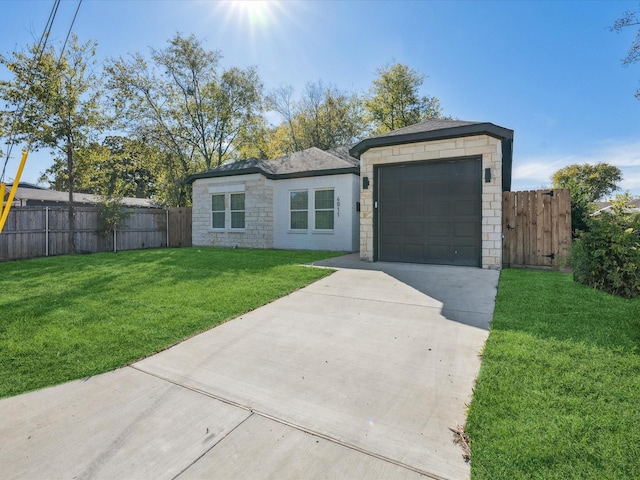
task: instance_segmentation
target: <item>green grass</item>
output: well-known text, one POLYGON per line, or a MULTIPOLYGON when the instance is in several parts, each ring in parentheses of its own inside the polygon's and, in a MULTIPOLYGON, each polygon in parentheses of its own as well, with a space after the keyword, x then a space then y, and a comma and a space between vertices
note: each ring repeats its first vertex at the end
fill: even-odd
POLYGON ((303 267, 299 264, 337 255, 329 252, 242 250, 195 248, 134 251, 77 256, 54 257, 4 263, 0 263, 0 398, 108 371, 159 351, 188 337, 271 301, 329 274, 329 270, 303 267))
POLYGON ((494 317, 466 426, 471 442, 473 479, 622 479, 640 478, 640 299, 626 300, 574 283, 570 274, 522 270, 504 270, 501 275, 494 317))

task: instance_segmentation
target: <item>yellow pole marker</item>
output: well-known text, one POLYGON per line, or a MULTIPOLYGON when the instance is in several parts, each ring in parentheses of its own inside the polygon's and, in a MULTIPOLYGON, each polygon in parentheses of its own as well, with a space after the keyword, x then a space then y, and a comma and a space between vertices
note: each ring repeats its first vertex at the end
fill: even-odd
POLYGON ((4 198, 6 186, 4 182, 1 182, 0 185, 0 218, 2 217, 2 213, 4 205, 4 198))
POLYGON ((25 164, 28 156, 28 152, 24 151, 19 165, 17 173, 15 178, 8 198, 5 206, 2 210, 2 214, 0 218, 0 233, 1 233, 5 224, 12 203, 14 199, 25 164))

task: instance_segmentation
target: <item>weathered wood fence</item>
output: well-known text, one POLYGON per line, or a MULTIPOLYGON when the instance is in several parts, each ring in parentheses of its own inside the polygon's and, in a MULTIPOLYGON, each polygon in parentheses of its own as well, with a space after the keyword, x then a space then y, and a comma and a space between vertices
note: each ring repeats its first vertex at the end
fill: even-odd
POLYGON ((503 192, 503 267, 521 266, 544 267, 559 267, 568 254, 571 243, 571 203, 570 192, 567 188, 558 190, 547 190, 512 192, 503 192))
MULTIPOLYGON (((75 235, 76 253, 90 253, 173 246, 191 246, 191 208, 153 209, 137 208, 126 218, 122 227, 115 232, 105 232, 100 225, 99 211, 97 207, 75 207, 76 231, 75 235)), ((67 207, 12 207, 3 231, 0 235, 0 261, 21 259, 69 253, 69 227, 67 207)))

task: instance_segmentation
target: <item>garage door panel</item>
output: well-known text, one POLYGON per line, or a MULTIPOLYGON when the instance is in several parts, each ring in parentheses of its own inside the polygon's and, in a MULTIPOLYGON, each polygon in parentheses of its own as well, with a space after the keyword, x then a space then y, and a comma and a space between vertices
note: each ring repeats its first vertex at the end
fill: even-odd
POLYGON ((447 195, 449 190, 449 186, 440 182, 431 183, 425 186, 425 190, 429 190, 430 198, 436 199, 442 196, 447 195))
POLYGON ((409 219, 416 218, 423 219, 427 213, 427 209, 423 203, 415 202, 408 202, 402 205, 401 210, 403 218, 409 219))
POLYGON ((390 222, 397 225, 394 220, 401 218, 403 210, 402 203, 390 203, 385 205, 385 215, 383 219, 385 221, 390 222))
POLYGON ((466 199, 458 201, 454 204, 452 210, 453 215, 459 216, 468 215, 473 217, 476 213, 477 206, 477 202, 473 199, 466 199))
POLYGON ((406 244, 404 250, 404 257, 418 261, 424 258, 424 253, 425 245, 421 244, 406 244))
POLYGON ((449 223, 441 222, 430 222, 428 226, 428 237, 447 237, 451 236, 450 227, 449 223))
POLYGON ((450 217, 452 205, 448 203, 438 198, 439 199, 434 199, 428 202, 426 206, 426 213, 430 218, 435 217, 442 217, 446 219, 450 217))
POLYGON ((427 254, 426 263, 434 263, 438 261, 445 259, 450 261, 450 247, 447 245, 439 245, 436 244, 432 245, 427 245, 427 254))
POLYGON ((456 265, 466 265, 466 259, 471 255, 475 254, 475 249, 472 247, 468 247, 460 246, 453 249, 453 256, 452 263, 456 265))
POLYGON ((382 166, 378 168, 378 256, 379 260, 460 265, 481 266, 481 161, 478 157, 434 162, 418 162, 414 164, 382 166))
MULTIPOLYGON (((458 223, 454 225, 454 236, 458 239, 465 239, 470 238, 475 241, 478 234, 478 230, 475 223, 458 223)), ((454 241, 453 244, 458 244, 459 242, 454 241)))
POLYGON ((403 201, 407 201, 412 199, 419 198, 424 194, 425 185, 421 183, 414 181, 407 181, 402 187, 402 197, 403 201))
POLYGON ((388 201, 396 200, 397 201, 401 201, 401 183, 395 183, 393 184, 389 184, 385 186, 384 194, 388 201))
POLYGON ((404 225, 404 235, 408 237, 424 237, 424 228, 425 230, 424 222, 406 222, 404 225))

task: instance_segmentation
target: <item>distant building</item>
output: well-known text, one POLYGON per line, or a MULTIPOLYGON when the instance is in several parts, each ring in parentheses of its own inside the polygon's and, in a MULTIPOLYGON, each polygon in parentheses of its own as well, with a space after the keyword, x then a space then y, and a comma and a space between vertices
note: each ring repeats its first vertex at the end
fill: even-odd
MULTIPOLYGON (((635 198, 628 201, 626 205, 626 211, 629 213, 640 213, 640 196, 639 198, 635 198)), ((597 208, 593 215, 595 216, 599 215, 604 212, 608 212, 611 211, 613 204, 607 201, 605 202, 596 202, 597 208)))
MULTIPOLYGON (((20 182, 11 206, 64 206, 68 204, 69 194, 65 192, 56 191, 33 184, 25 182, 20 182)), ((158 203, 151 199, 126 197, 122 199, 122 204, 129 207, 142 208, 158 208, 162 207, 158 203)), ((74 193, 73 197, 74 201, 74 206, 86 206, 99 204, 104 199, 97 195, 82 193, 74 193)), ((7 184, 4 201, 8 199, 9 194, 12 184, 7 184)))

